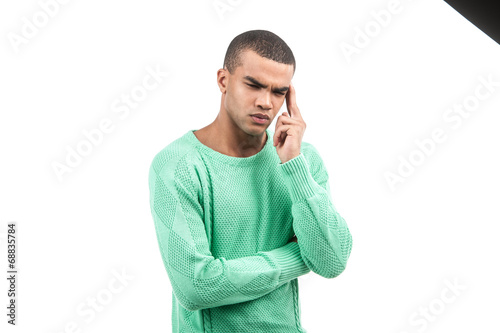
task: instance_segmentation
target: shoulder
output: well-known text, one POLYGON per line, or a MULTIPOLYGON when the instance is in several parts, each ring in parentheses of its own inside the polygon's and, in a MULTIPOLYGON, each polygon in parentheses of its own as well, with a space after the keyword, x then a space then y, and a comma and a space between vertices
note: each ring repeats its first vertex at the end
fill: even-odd
POLYGON ((319 152, 313 144, 308 142, 303 141, 301 144, 301 153, 303 153, 306 158, 312 162, 314 162, 315 159, 321 158, 319 152))
POLYGON ((150 164, 150 176, 154 174, 159 176, 172 178, 175 176, 183 176, 184 174, 189 177, 190 170, 193 166, 193 159, 198 153, 196 148, 188 138, 187 135, 190 133, 186 133, 173 141, 159 151, 153 158, 150 164))
POLYGON ((300 151, 304 156, 306 160, 309 167, 309 170, 313 176, 317 181, 323 181, 323 178, 328 178, 328 172, 326 167, 320 154, 320 153, 312 143, 302 141, 301 148, 300 146, 300 151))
POLYGON ((308 164, 310 170, 313 175, 318 174, 318 173, 326 170, 323 160, 317 148, 311 143, 303 141, 301 145, 301 152, 304 156, 308 164))

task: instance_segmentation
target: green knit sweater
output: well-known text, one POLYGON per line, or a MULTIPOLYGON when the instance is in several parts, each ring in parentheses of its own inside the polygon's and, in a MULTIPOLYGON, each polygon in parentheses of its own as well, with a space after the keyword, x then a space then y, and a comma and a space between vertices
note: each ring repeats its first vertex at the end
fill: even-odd
POLYGON ((307 332, 301 325, 297 277, 312 272, 326 278, 334 278, 344 270, 351 251, 352 238, 345 221, 336 210, 331 199, 327 171, 317 150, 310 143, 302 142, 300 155, 282 164, 273 145, 273 133, 266 128, 267 140, 262 150, 249 157, 234 157, 222 154, 201 143, 191 130, 162 149, 153 159, 149 172, 150 206, 162 260, 172 287, 172 332, 240 333, 270 333, 307 332), (295 234, 299 242, 288 242, 295 234))

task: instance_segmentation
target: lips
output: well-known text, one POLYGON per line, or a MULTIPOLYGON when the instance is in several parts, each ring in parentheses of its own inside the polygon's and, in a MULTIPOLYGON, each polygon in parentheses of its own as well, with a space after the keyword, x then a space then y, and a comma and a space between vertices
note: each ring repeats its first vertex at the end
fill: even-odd
POLYGON ((264 115, 260 114, 256 114, 258 115, 251 115, 251 117, 254 123, 259 124, 267 124, 269 120, 269 118, 264 115))
POLYGON ((264 119, 268 120, 269 118, 270 117, 266 115, 261 113, 256 113, 258 114, 252 114, 252 116, 262 119, 264 119))

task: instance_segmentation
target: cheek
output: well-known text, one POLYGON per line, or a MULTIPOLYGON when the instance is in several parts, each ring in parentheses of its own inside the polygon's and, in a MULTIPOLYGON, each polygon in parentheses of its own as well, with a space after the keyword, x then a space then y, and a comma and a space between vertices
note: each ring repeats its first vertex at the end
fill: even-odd
POLYGON ((240 107, 243 111, 248 111, 254 108, 256 97, 254 93, 247 90, 242 89, 237 96, 236 102, 240 107))
POLYGON ((273 102, 273 108, 276 112, 278 114, 281 108, 284 103, 284 98, 279 98, 274 101, 273 102))
POLYGON ((225 100, 225 106, 226 110, 232 114, 232 117, 239 118, 243 116, 243 115, 252 107, 248 104, 250 100, 248 94, 240 89, 235 89, 228 91, 225 100))

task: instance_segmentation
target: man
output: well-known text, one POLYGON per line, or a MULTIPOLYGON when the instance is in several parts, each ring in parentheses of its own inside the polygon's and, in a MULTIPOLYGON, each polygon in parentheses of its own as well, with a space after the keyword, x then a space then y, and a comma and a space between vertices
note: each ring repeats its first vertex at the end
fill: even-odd
POLYGON ((310 144, 302 141, 306 125, 296 104, 295 90, 291 82, 295 69, 295 60, 292 51, 282 39, 269 31, 253 30, 238 35, 229 45, 222 68, 217 71, 217 82, 222 94, 219 113, 212 123, 198 130, 191 130, 162 149, 153 159, 149 172, 150 202, 161 254, 172 288, 172 332, 206 332, 221 333, 244 332, 307 332, 301 325, 297 278, 312 271, 326 278, 334 278, 344 270, 351 251, 352 237, 346 224, 332 204, 327 171, 317 150, 310 144), (286 99, 287 111, 278 117, 274 134, 267 129, 286 99))

